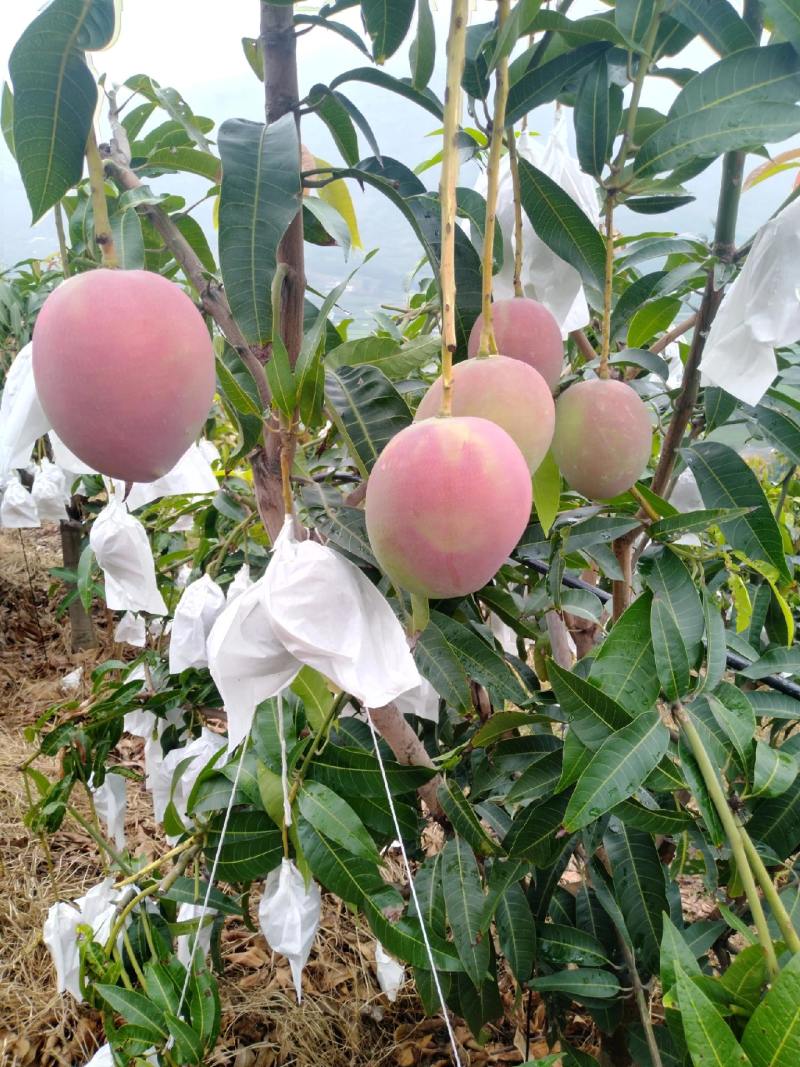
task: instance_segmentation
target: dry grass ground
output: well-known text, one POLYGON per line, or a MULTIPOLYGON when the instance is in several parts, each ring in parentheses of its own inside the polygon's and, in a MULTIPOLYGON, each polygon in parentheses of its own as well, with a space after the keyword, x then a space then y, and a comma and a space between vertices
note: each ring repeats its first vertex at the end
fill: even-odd
MULTIPOLYGON (((0 531, 0 908, 0 1067, 83 1067, 102 1039, 95 1013, 56 993, 54 972, 40 932, 52 902, 73 898, 102 876, 94 845, 75 824, 67 822, 46 847, 24 827, 27 798, 19 766, 32 752, 22 733, 52 702, 62 699, 58 681, 82 661, 87 668, 112 654, 103 617, 96 621, 106 647, 76 657, 69 653, 67 623, 55 620, 47 569, 60 563, 57 534, 47 531, 0 531)), ((365 925, 343 905, 329 897, 325 899, 322 929, 304 976, 304 1001, 297 1005, 286 961, 273 955, 261 936, 234 922, 226 926, 221 947, 225 970, 221 983, 223 1022, 219 1046, 207 1067, 446 1067, 451 1061, 442 1020, 426 1018, 409 982, 392 1005, 380 991, 374 976, 374 941, 365 925)), ((480 1048, 463 1025, 456 1025, 465 1066, 518 1064, 523 1060, 525 1018, 510 985, 503 991, 507 1016, 480 1048)), ((126 829, 130 845, 152 855, 163 846, 153 824, 149 795, 132 783, 126 829)), ((534 1008, 531 1056, 545 1055, 547 1048, 541 1037, 541 1008, 534 1008)), ((124 740, 119 756, 135 769, 142 769, 139 742, 124 740)))

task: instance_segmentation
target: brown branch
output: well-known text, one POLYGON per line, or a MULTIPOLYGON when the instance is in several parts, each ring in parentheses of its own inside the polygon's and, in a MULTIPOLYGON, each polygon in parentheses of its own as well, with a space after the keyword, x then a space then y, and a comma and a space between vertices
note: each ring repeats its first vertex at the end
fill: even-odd
MULTIPOLYGON (((393 703, 382 707, 370 709, 368 712, 376 728, 392 750, 398 762, 404 765, 419 766, 435 768, 434 763, 416 734, 404 716, 393 703)), ((438 789, 442 782, 441 775, 437 775, 419 788, 418 792, 433 817, 440 817, 444 814, 438 799, 438 789)))
POLYGON ((697 321, 699 313, 696 312, 680 323, 676 325, 650 347, 651 353, 660 353, 670 344, 694 327, 697 321))
POLYGON ((597 358, 597 354, 583 330, 578 329, 570 332, 569 336, 574 342, 581 353, 587 361, 592 361, 597 358))

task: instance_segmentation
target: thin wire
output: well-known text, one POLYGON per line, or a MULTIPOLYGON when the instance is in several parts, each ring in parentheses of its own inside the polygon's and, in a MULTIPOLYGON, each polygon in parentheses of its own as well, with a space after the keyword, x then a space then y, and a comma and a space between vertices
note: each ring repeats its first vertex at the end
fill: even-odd
MULTIPOLYGON (((249 741, 249 735, 245 739, 233 784, 232 790, 221 828, 219 840, 215 853, 209 877, 208 884, 200 915, 197 933, 192 941, 190 954, 177 1010, 175 1014, 179 1018, 184 1004, 189 983, 191 978, 194 959, 200 939, 199 935, 206 913, 212 891, 222 849, 236 795, 243 764, 249 741)), ((173 1040, 171 1037, 167 1047, 172 1047, 173 1040)))
POLYGON ((378 738, 369 710, 365 708, 367 721, 369 726, 391 815, 401 852, 404 865, 409 882, 411 896, 413 900, 420 925, 421 933, 430 964, 433 979, 457 1067, 463 1067, 449 1013, 441 986, 421 908, 415 888, 413 875, 406 851, 399 822, 380 750, 378 738))
POLYGON ((283 799, 283 806, 284 822, 287 827, 292 824, 292 809, 289 796, 287 751, 284 728, 282 691, 277 694, 278 724, 278 730, 281 765, 281 780, 283 799))

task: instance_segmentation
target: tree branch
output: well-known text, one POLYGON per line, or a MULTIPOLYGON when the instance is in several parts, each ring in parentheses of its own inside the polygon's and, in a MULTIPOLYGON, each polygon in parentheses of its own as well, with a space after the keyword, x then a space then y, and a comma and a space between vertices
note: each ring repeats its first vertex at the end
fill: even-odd
MULTIPOLYGON (((369 709, 368 712, 376 728, 391 749, 400 764, 433 768, 435 765, 418 737, 404 716, 393 703, 382 707, 369 709)), ((425 801, 430 813, 434 817, 440 817, 444 814, 437 796, 439 787, 442 782, 441 775, 437 775, 418 789, 419 796, 425 801)))

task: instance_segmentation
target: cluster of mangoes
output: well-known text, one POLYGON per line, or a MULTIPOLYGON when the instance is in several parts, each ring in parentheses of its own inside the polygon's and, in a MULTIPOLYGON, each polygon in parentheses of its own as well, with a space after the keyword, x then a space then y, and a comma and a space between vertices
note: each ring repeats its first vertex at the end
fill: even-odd
POLYGON ((414 424, 395 436, 381 453, 369 478, 366 499, 366 520, 371 546, 383 569, 399 586, 417 595, 440 598, 463 596, 480 588, 493 577, 518 542, 529 520, 532 494, 531 477, 550 449, 569 486, 591 499, 608 499, 628 489, 643 472, 650 454, 652 433, 648 411, 637 393, 621 380, 596 378, 567 387, 554 405, 552 391, 561 376, 564 354, 559 325, 544 306, 529 298, 513 298, 493 303, 493 330, 500 355, 477 356, 483 318, 475 323, 468 343, 469 358, 453 367, 451 416, 439 417, 444 387, 439 377, 419 404, 414 424))

